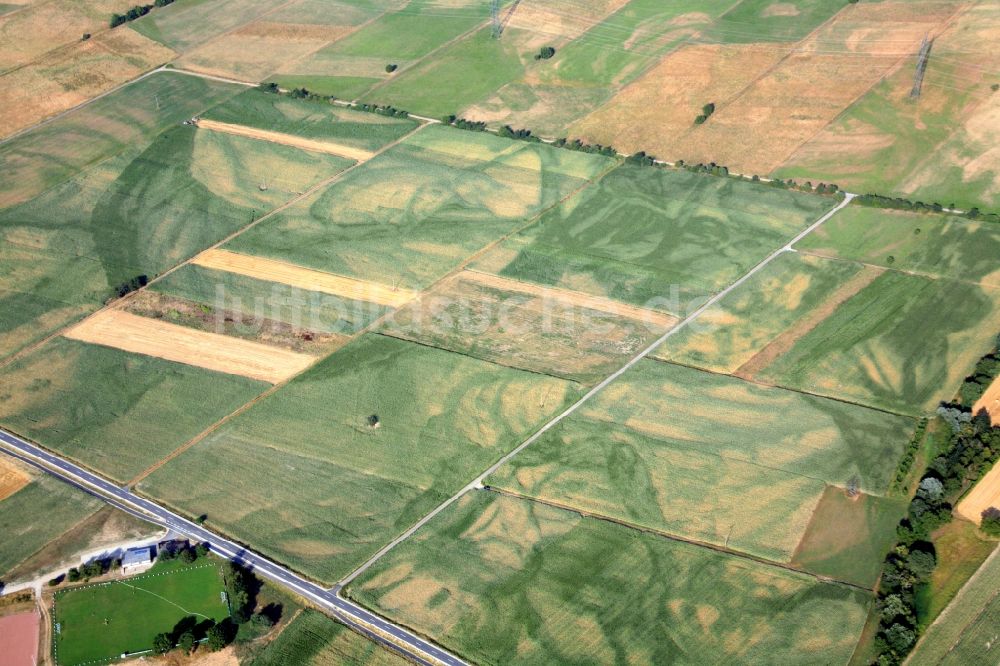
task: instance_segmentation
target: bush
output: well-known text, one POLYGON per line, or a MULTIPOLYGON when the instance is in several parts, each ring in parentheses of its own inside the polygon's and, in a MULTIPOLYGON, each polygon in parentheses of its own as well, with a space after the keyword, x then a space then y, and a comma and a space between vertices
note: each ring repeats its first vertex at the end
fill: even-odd
POLYGON ((391 73, 395 72, 398 68, 398 64, 387 64, 385 68, 386 73, 391 73))
POLYGON ((992 536, 1000 536, 1000 509, 993 507, 989 507, 982 512, 982 518, 981 527, 984 532, 992 536))
POLYGON ((551 59, 555 55, 556 51, 554 47, 549 46, 545 46, 540 49, 539 53, 534 56, 534 60, 551 59))
POLYGON ((703 114, 696 116, 695 121, 694 121, 696 125, 700 125, 704 123, 707 119, 707 116, 703 114))

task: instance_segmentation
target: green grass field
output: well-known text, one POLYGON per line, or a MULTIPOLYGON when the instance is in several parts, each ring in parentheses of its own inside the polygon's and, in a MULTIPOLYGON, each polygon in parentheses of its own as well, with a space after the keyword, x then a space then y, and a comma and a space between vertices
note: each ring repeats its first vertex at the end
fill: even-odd
POLYGON ((294 197, 312 184, 349 166, 353 162, 339 157, 303 151, 273 143, 175 125, 145 148, 129 149, 103 159, 90 168, 55 185, 29 201, 0 210, 0 236, 6 241, 0 248, 4 266, 0 271, 0 339, 7 355, 91 311, 113 294, 114 287, 138 275, 155 276, 251 222, 254 218, 294 197))
POLYGON ((950 400, 977 359, 990 349, 1000 328, 1000 290, 946 279, 934 280, 889 270, 845 302, 756 376, 765 381, 915 416, 933 410, 940 401, 950 400))
POLYGON ((198 623, 208 620, 220 621, 230 615, 222 595, 224 587, 221 569, 216 562, 199 561, 192 565, 158 564, 144 574, 120 581, 93 584, 55 594, 53 621, 60 629, 54 638, 53 653, 57 663, 69 666, 101 660, 113 660, 121 655, 151 649, 155 634, 172 631, 177 623, 187 617, 193 616, 198 623))
POLYGON ((336 143, 369 150, 376 150, 402 136, 416 127, 418 123, 414 120, 384 116, 331 105, 321 101, 301 100, 264 92, 256 89, 250 89, 211 109, 202 117, 222 122, 244 125, 320 140, 328 140, 336 143))
POLYGON ((133 29, 149 38, 157 41, 178 52, 184 52, 221 34, 237 28, 274 8, 274 4, 265 0, 181 0, 170 7, 155 11, 130 24, 133 29))
POLYGON ((784 42, 796 41, 804 37, 825 21, 844 8, 842 4, 823 0, 742 0, 727 11, 706 31, 709 39, 725 43, 784 42))
POLYGON ((153 285, 152 290, 171 296, 183 298, 212 308, 218 311, 225 310, 239 313, 248 318, 266 318, 317 332, 353 334, 389 311, 385 306, 343 298, 328 294, 301 289, 225 271, 216 270, 189 264, 172 273, 153 285))
POLYGON ((0 424, 120 481, 128 480, 266 389, 266 383, 59 337, 0 371, 4 387, 0 394, 0 424))
POLYGON ((570 512, 475 490, 445 511, 350 585, 346 594, 481 664, 617 663, 702 663, 709 654, 713 660, 737 663, 846 663, 866 617, 870 596, 860 591, 689 544, 667 540, 570 512))
POLYGON ((751 183, 679 171, 623 166, 603 178, 597 186, 590 187, 544 215, 539 223, 514 237, 474 265, 485 271, 530 282, 570 288, 639 305, 653 304, 655 308, 683 316, 713 293, 733 281, 835 204, 832 199, 761 187, 751 183))
POLYGON ((270 257, 325 271, 389 285, 421 289, 447 273, 474 252, 517 228, 537 213, 581 187, 611 164, 610 160, 536 144, 509 141, 490 135, 433 126, 426 128, 327 187, 250 230, 225 246, 233 251, 270 257))
MULTIPOLYGON (((490 485, 692 539, 721 545, 780 562, 790 561, 828 484, 845 487, 853 478, 864 492, 884 494, 914 423, 910 420, 847 404, 748 383, 738 379, 654 361, 643 361, 568 419, 519 454, 487 480, 490 485)), ((851 516, 841 514, 837 520, 851 522, 851 516)))
POLYGON ((283 666, 290 664, 317 666, 405 666, 409 661, 355 633, 326 615, 312 610, 305 610, 286 628, 260 652, 247 662, 248 666, 283 666))
POLYGON ((541 375, 505 368, 467 357, 379 335, 366 335, 337 351, 157 471, 140 484, 145 493, 193 515, 207 514, 209 523, 311 576, 332 583, 514 446, 579 394, 579 386, 541 375), (373 414, 379 418, 378 428, 367 424, 373 414))
POLYGON ((911 664, 956 664, 978 663, 987 658, 987 652, 996 642, 1000 617, 1000 597, 997 593, 1000 582, 1000 558, 995 552, 958 594, 933 625, 929 627, 911 657, 911 664))
POLYGON ((916 272, 937 277, 950 277, 996 287, 1000 285, 1000 270, 995 259, 1000 255, 1000 226, 986 222, 978 222, 955 217, 909 213, 849 206, 797 244, 796 249, 828 256, 861 261, 899 270, 916 272))
POLYGON ((5 536, 0 542, 0 581, 12 569, 74 526, 96 513, 103 506, 101 501, 48 475, 38 475, 28 484, 12 495, 0 501, 0 530, 5 536))
POLYGON ((723 373, 733 373, 798 321, 811 316, 841 287, 861 271, 860 264, 827 260, 796 253, 785 253, 778 257, 739 288, 728 295, 699 317, 693 325, 686 327, 670 338, 653 353, 654 357, 723 373))

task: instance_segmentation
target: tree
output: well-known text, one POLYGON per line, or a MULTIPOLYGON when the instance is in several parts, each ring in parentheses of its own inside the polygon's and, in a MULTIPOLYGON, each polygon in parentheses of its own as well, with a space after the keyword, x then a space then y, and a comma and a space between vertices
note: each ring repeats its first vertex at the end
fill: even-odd
POLYGON ((911 611, 908 605, 904 602, 901 596, 897 594, 887 595, 879 604, 879 610, 882 620, 887 624, 899 617, 909 618, 911 611))
POLYGON ((79 570, 75 567, 69 569, 67 574, 67 578, 69 582, 76 582, 81 579, 81 575, 79 570))
POLYGON ((707 119, 707 116, 703 114, 696 116, 695 121, 694 121, 696 125, 700 125, 704 123, 707 119))
POLYGON ((173 649, 174 645, 172 638, 168 633, 158 633, 153 640, 153 651, 159 654, 163 654, 173 649))
POLYGON ((983 531, 992 536, 1000 536, 1000 509, 994 507, 990 507, 982 512, 982 518, 981 527, 983 531))
POLYGON ((186 631, 179 637, 177 646, 187 654, 190 654, 193 650, 195 643, 195 637, 192 631, 186 631))
POLYGON ((274 624, 272 618, 265 614, 261 613, 256 613, 251 618, 250 622, 253 627, 263 632, 271 628, 274 624))
POLYGON ((209 548, 208 544, 204 542, 199 542, 195 547, 195 553, 199 558, 207 556, 209 553, 209 548))
POLYGON ((922 550, 914 550, 907 555, 906 564, 907 568, 914 576, 919 581, 928 579, 936 566, 936 558, 934 554, 930 552, 922 550))
POLYGON ((190 564, 194 562, 197 558, 195 551, 191 547, 187 547, 182 549, 180 553, 180 559, 186 564, 190 564))
POLYGON ((219 623, 209 628, 206 634, 206 638, 205 645, 208 650, 213 651, 217 651, 223 649, 227 644, 227 638, 225 630, 219 623))
POLYGON ((703 106, 702 110, 702 114, 707 117, 713 114, 715 110, 715 103, 708 103, 703 106))
POLYGON ((398 66, 398 65, 393 63, 391 64, 387 64, 384 70, 388 73, 392 73, 397 70, 398 66))
POLYGON ((944 493, 944 488, 943 484, 939 479, 932 477, 926 477, 920 483, 917 492, 918 496, 923 498, 932 502, 936 502, 940 501, 944 493))
POLYGON ((535 60, 548 59, 552 58, 556 52, 555 48, 551 46, 545 46, 540 49, 539 53, 535 55, 535 60))
POLYGON ((889 648, 898 655, 905 655, 915 642, 915 635, 913 631, 905 626, 897 623, 892 625, 885 633, 885 640, 889 648))

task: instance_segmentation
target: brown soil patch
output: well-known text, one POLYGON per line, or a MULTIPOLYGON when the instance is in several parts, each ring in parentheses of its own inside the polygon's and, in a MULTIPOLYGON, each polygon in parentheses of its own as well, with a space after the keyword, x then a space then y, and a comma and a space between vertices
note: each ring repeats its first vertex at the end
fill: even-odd
POLYGON ((335 155, 362 162, 371 158, 375 154, 370 151, 334 143, 309 139, 289 134, 269 131, 246 126, 220 122, 204 119, 200 119, 197 124, 199 128, 227 133, 289 146, 305 150, 335 155))
POLYGON ((213 248, 200 254, 191 261, 196 265, 212 269, 231 272, 262 280, 280 283, 299 288, 392 307, 398 307, 418 297, 418 292, 337 275, 303 267, 281 261, 246 255, 213 248))
POLYGON ((129 29, 120 29, 97 35, 89 40, 75 43, 47 54, 39 60, 0 76, 0 107, 5 111, 0 117, 0 136, 6 136, 86 101, 176 57, 173 51, 129 29))
POLYGON ((249 340, 313 355, 326 355, 347 342, 349 336, 318 332, 293 326, 287 323, 264 317, 259 317, 229 310, 221 310, 185 299, 150 291, 142 291, 127 301, 124 307, 126 311, 140 316, 168 320, 173 323, 200 330, 249 340))
POLYGON ((4 655, 3 663, 9 666, 34 666, 37 662, 37 652, 39 641, 40 615, 35 611, 0 617, 0 654, 4 655))
POLYGON ((26 472, 10 459, 5 457, 0 459, 0 501, 12 495, 30 482, 31 478, 26 472))
POLYGON ((779 335, 734 372, 735 376, 750 380, 779 357, 791 349, 795 342, 807 334, 833 313, 840 305, 863 289, 882 273, 884 269, 867 265, 828 297, 826 301, 779 335))
POLYGON ((997 376, 980 398, 973 406, 972 413, 977 415, 981 410, 985 410, 990 416, 992 425, 1000 425, 1000 377, 997 376))
POLYGON ((545 35, 558 36, 569 39, 574 39, 626 4, 628 0, 591 0, 585 3, 574 2, 570 0, 558 0, 542 3, 522 2, 511 17, 509 27, 537 32, 542 25, 545 35))
POLYGON ((762 17, 783 16, 796 16, 800 14, 800 12, 797 6, 791 3, 778 2, 767 7, 761 14, 762 17))
POLYGON ((501 290, 520 293, 569 305, 612 314, 634 320, 648 323, 660 328, 668 329, 679 321, 674 316, 642 308, 605 298, 560 288, 548 287, 471 270, 466 270, 457 275, 459 279, 501 290))
POLYGON ((613 145, 627 153, 645 150, 666 158, 675 156, 674 142, 692 129, 695 118, 707 102, 714 102, 720 108, 780 59, 782 51, 774 45, 705 45, 686 46, 667 56, 657 65, 613 97, 611 101, 573 126, 570 135, 597 142, 613 145))
POLYGON ((312 356, 257 343, 193 329, 131 314, 120 310, 104 310, 85 320, 65 333, 66 337, 226 373, 244 376, 273 383, 279 383, 304 370, 316 359, 312 356))
POLYGON ((992 468, 972 489, 959 503, 956 509, 958 515, 978 525, 981 523, 983 510, 992 507, 1000 508, 1000 464, 995 464, 992 468))

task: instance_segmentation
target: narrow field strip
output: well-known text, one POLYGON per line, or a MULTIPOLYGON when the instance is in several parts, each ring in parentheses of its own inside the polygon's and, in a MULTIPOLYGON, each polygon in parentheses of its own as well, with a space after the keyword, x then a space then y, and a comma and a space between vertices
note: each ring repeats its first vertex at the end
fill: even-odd
POLYGON ((660 312, 623 303, 615 300, 557 287, 544 286, 473 270, 463 270, 456 278, 499 290, 510 291, 544 299, 550 299, 567 305, 584 308, 616 315, 633 320, 645 322, 669 329, 679 321, 677 317, 660 312))
POLYGON ((835 311, 841 304, 857 294, 883 273, 884 269, 866 264, 859 273, 845 283, 828 297, 827 300, 791 327, 780 334, 741 366, 733 372, 734 376, 753 381, 755 374, 767 368, 772 362, 792 348, 795 342, 813 330, 835 311))
POLYGON ((224 271, 299 288, 392 307, 398 307, 416 298, 419 292, 337 275, 299 266, 282 261, 242 254, 220 249, 210 249, 196 256, 191 263, 206 268, 224 271))
POLYGON ((302 371, 316 360, 312 356, 237 338, 197 330, 150 318, 142 317, 118 310, 104 310, 85 320, 64 334, 68 338, 115 348, 225 373, 239 375, 273 383, 278 383, 302 371))
POLYGON ((375 156, 373 152, 345 145, 324 141, 320 141, 283 133, 270 131, 247 126, 227 123, 205 119, 199 119, 196 126, 202 129, 236 135, 270 142, 310 151, 330 154, 362 162, 366 161, 375 156))

